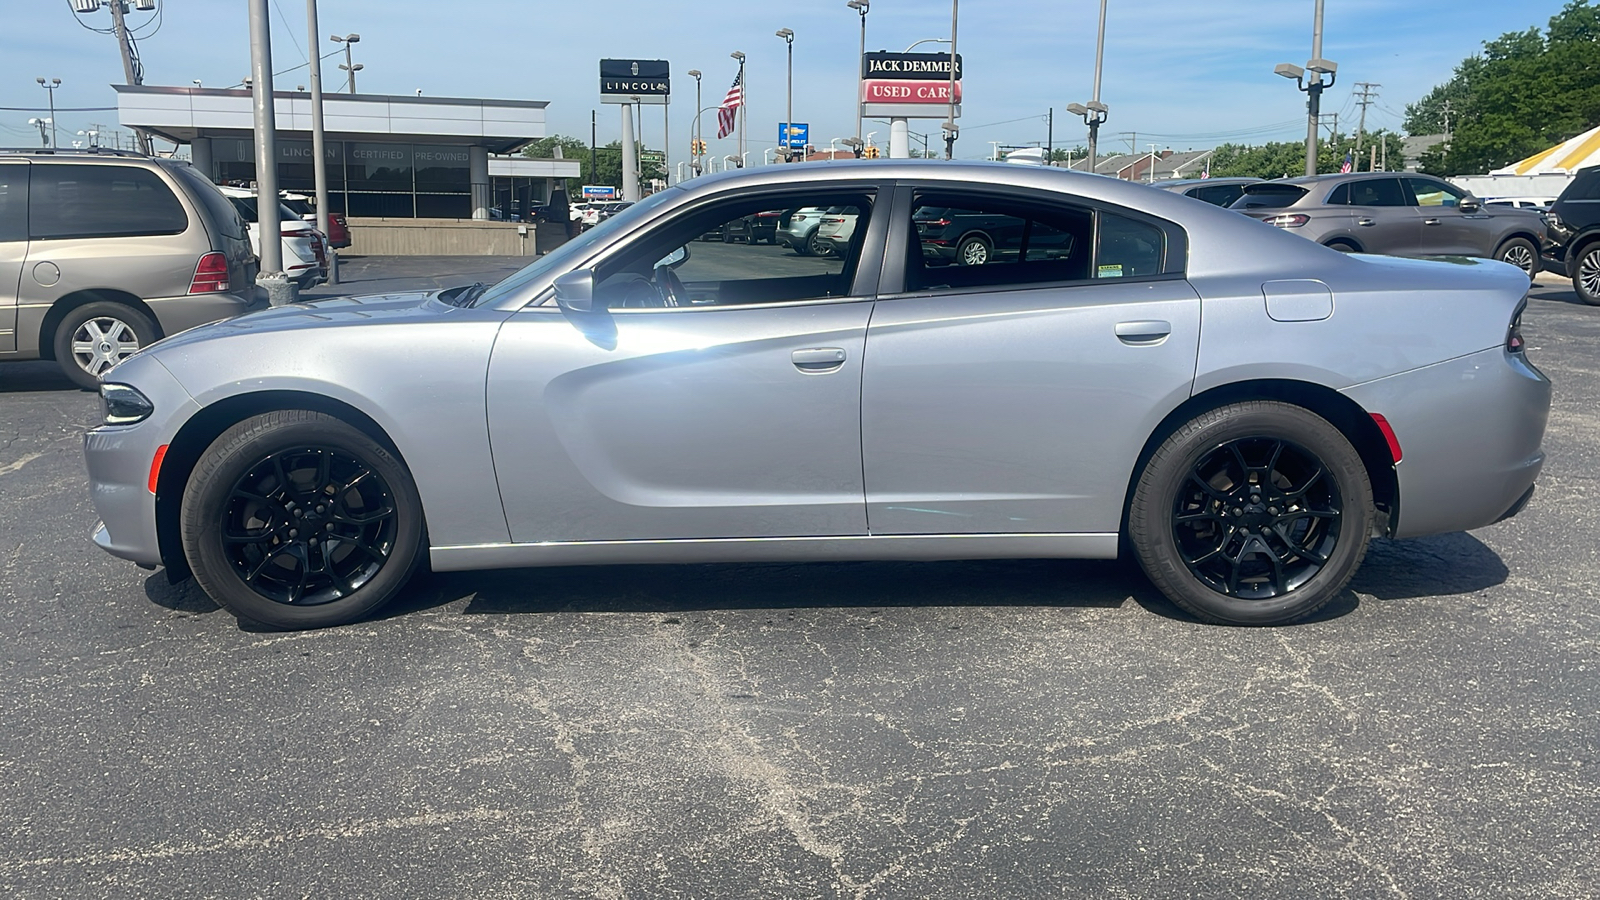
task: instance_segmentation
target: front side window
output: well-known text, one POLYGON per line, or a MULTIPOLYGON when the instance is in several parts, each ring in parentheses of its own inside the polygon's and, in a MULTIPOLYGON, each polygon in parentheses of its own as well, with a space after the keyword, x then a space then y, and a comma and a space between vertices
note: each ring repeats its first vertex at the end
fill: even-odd
POLYGON ((1357 206, 1404 206, 1408 205, 1397 178, 1380 178, 1353 182, 1350 186, 1350 204, 1357 206))
POLYGON ((595 300, 609 309, 662 309, 742 306, 848 297, 874 203, 872 194, 831 191, 816 191, 725 202, 688 212, 651 230, 647 236, 596 267, 595 300), (800 249, 778 240, 781 223, 798 209, 824 209, 813 239, 800 249))
POLYGON ((1465 194, 1452 186, 1440 181, 1412 177, 1406 179, 1416 199, 1416 205, 1423 207, 1457 207, 1465 194))
POLYGON ((29 231, 33 239, 159 235, 179 234, 187 229, 187 214, 168 186, 156 174, 140 167, 90 164, 66 165, 43 163, 32 165, 29 231))

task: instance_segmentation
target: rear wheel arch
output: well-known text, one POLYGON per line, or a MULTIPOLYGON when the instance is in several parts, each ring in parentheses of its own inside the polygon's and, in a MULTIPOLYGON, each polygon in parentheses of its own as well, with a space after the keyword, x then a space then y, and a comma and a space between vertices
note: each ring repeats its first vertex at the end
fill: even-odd
POLYGON ((1361 244, 1353 238, 1343 237, 1335 237, 1324 242, 1324 246, 1344 252, 1352 252, 1361 253, 1365 251, 1361 244))
POLYGON ((1580 234, 1570 242, 1566 260, 1570 263, 1576 262, 1588 250, 1600 241, 1600 228, 1580 234))
POLYGON ((176 582, 190 575, 182 544, 180 515, 184 489, 200 457, 213 442, 235 424, 260 414, 288 410, 306 410, 330 415, 356 428, 381 445, 409 470, 409 464, 391 437, 374 419, 350 404, 323 395, 297 391, 266 391, 232 396, 205 407, 184 423, 170 443, 161 464, 156 493, 156 520, 159 555, 171 581, 176 582))
POLYGON ((1208 411, 1241 401, 1260 400, 1279 401, 1304 408, 1326 420, 1345 435, 1362 459, 1372 486, 1374 504, 1377 511, 1376 528, 1384 537, 1393 532, 1398 512, 1398 487, 1393 458, 1386 439, 1369 413, 1353 400, 1326 386, 1297 380, 1261 379, 1223 385, 1193 396, 1170 412, 1150 434, 1131 472, 1125 495, 1120 533, 1126 541, 1129 513, 1140 478, 1152 456, 1167 438, 1188 422, 1208 411))
POLYGON ((91 303, 105 302, 123 305, 141 313, 152 322, 158 339, 166 336, 156 315, 142 299, 128 292, 112 289, 97 288, 76 291, 63 296, 54 302, 41 322, 38 347, 41 359, 56 360, 54 345, 57 330, 68 315, 75 309, 91 303))

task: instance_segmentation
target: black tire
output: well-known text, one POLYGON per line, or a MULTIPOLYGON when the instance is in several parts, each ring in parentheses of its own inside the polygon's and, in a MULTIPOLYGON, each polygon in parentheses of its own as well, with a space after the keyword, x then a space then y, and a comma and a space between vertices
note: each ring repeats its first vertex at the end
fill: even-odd
POLYGON ((57 327, 53 339, 54 357, 68 378, 80 387, 89 390, 98 390, 101 374, 117 362, 158 339, 158 332, 152 320, 141 311, 125 304, 107 301, 96 301, 78 307, 68 312, 57 327))
POLYGON ((1500 246, 1495 256, 1497 260, 1515 265, 1523 270, 1531 279, 1539 272, 1539 251, 1532 241, 1519 237, 1513 237, 1500 246))
POLYGON ((988 264, 991 257, 991 249, 987 241, 977 236, 970 236, 961 241, 957 249, 956 260, 958 264, 967 266, 988 264))
POLYGON ((1572 274, 1571 278, 1575 294, 1587 304, 1600 306, 1600 241, 1592 241, 1578 249, 1571 258, 1569 266, 1572 274))
POLYGON ((370 436, 329 415, 304 410, 282 410, 254 416, 229 428, 202 454, 184 489, 180 517, 183 552, 199 584, 211 598, 237 616, 280 629, 309 629, 345 624, 365 617, 400 591, 418 564, 426 541, 420 499, 412 477, 401 462, 370 436))
POLYGON ((1301 407, 1274 401, 1248 401, 1221 407, 1197 416, 1166 439, 1150 458, 1138 482, 1129 513, 1129 538, 1142 569, 1159 590, 1180 607, 1207 622, 1246 625, 1279 625, 1307 618, 1338 596, 1358 568, 1368 547, 1374 516, 1370 479, 1359 455, 1342 433, 1322 418, 1301 407))
POLYGON ((809 245, 809 238, 796 244, 791 245, 791 249, 795 251, 797 255, 805 257, 812 255, 809 245))
POLYGON ((1356 245, 1348 241, 1340 240, 1334 240, 1326 244, 1326 246, 1342 253, 1357 253, 1362 251, 1356 245))
POLYGON ((831 245, 828 241, 821 239, 818 231, 814 231, 807 240, 808 255, 819 257, 828 257, 834 254, 831 245))

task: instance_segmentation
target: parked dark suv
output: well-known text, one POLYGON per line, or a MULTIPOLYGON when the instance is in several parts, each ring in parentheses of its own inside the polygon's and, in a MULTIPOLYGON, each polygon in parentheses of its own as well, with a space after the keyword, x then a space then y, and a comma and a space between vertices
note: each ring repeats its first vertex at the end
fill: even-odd
POLYGON ((54 359, 79 386, 94 389, 102 372, 159 338, 208 322, 238 315, 259 305, 254 284, 257 265, 243 220, 228 199, 187 163, 116 151, 0 150, 0 360, 54 359))
POLYGON ((1544 262, 1547 269, 1562 273, 1571 279, 1577 296, 1590 305, 1600 305, 1600 166, 1581 169, 1551 207, 1546 217, 1551 243, 1545 248, 1544 262))
POLYGON ((983 265, 995 260, 1016 260, 1025 243, 1029 260, 1067 258, 1072 252, 1072 235, 1037 222, 1029 222, 1013 216, 983 211, 938 207, 921 207, 914 211, 913 219, 921 242, 924 260, 936 264, 983 265))

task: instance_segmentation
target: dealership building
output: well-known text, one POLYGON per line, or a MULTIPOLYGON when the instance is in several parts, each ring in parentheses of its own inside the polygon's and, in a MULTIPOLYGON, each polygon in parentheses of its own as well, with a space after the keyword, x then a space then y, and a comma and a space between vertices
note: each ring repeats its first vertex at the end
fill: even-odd
MULTIPOLYGON (((489 220, 492 209, 511 211, 548 198, 561 180, 581 177, 578 160, 505 158, 546 135, 545 101, 455 98, 341 93, 323 95, 325 151, 330 209, 353 218, 489 220)), ((255 180, 252 94, 247 90, 117 85, 119 123, 188 146, 193 164, 214 182, 249 184, 255 180)), ((310 94, 303 92, 274 92, 279 184, 283 190, 311 194, 314 190, 310 94)))

